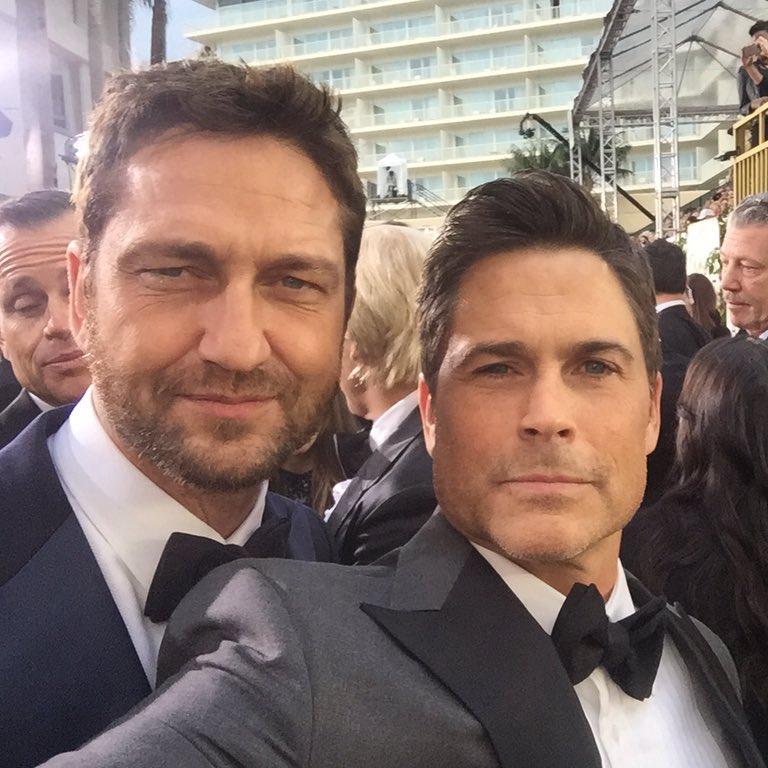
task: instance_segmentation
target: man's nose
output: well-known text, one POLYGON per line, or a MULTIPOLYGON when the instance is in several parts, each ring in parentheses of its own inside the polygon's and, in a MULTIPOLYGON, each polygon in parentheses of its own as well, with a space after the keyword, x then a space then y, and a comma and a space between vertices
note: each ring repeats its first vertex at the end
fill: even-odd
POLYGON ((575 434, 575 423, 573 417, 572 396, 560 373, 553 372, 537 375, 532 382, 524 404, 524 412, 519 424, 519 436, 526 440, 571 440, 575 434))
POLYGON ((721 278, 721 286, 724 291, 736 292, 740 290, 740 284, 737 278, 738 274, 736 267, 731 263, 726 263, 723 267, 721 278))
POLYGON ((64 339, 70 337, 71 333, 69 323, 69 304, 68 299, 57 295, 49 295, 47 306, 48 318, 43 330, 44 337, 51 339, 64 339))
POLYGON ((203 333, 199 345, 199 352, 202 358, 228 370, 245 372, 250 371, 263 364, 271 355, 271 348, 266 334, 270 311, 268 303, 259 294, 250 281, 242 280, 230 284, 213 300, 205 305, 205 315, 203 321, 203 333))

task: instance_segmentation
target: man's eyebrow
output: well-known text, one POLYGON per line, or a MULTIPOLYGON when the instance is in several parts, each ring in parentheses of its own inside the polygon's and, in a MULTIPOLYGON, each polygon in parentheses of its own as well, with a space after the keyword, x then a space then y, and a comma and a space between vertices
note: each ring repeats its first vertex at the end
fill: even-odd
POLYGON ((471 364, 475 360, 479 357, 507 358, 514 357, 530 357, 531 351, 524 343, 516 341, 501 341, 499 342, 481 342, 470 346, 462 350, 456 352, 453 361, 457 367, 471 364))
MULTIPOLYGON (((453 360, 456 367, 468 365, 479 357, 504 358, 530 358, 535 357, 535 353, 524 343, 516 341, 506 341, 502 342, 482 342, 457 352, 453 360)), ((579 358, 602 354, 618 354, 628 362, 634 361, 635 356, 627 346, 614 339, 591 339, 577 343, 568 350, 568 357, 579 358)))
POLYGON ((40 287, 39 283, 33 278, 29 276, 21 276, 5 280, 2 284, 2 295, 7 297, 20 291, 38 290, 40 287))
POLYGON ((214 249, 205 243, 197 241, 161 240, 154 240, 146 239, 134 242, 127 246, 118 257, 118 266, 124 266, 148 254, 155 256, 163 256, 192 262, 198 264, 209 266, 216 262, 214 249))
POLYGON ((607 354, 617 354, 629 363, 635 361, 635 356, 627 346, 616 340, 612 339, 594 339, 581 342, 575 345, 572 350, 572 357, 587 357, 592 355, 607 354))

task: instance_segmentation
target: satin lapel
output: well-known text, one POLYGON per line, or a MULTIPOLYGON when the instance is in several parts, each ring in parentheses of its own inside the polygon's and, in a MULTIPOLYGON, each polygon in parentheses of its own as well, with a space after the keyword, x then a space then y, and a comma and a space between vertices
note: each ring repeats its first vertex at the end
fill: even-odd
POLYGON ((717 656, 681 606, 677 604, 674 611, 669 610, 668 634, 675 644, 692 676, 699 684, 713 710, 718 722, 730 744, 743 760, 743 765, 753 768, 764 768, 764 764, 755 744, 739 701, 727 676, 717 656))
POLYGON ((503 768, 562 768, 568 766, 600 768, 601 762, 590 728, 578 699, 549 638, 515 596, 477 552, 472 550, 442 607, 435 610, 401 610, 371 605, 360 606, 407 651, 421 661, 457 696, 484 727, 503 768))
POLYGON ((387 441, 366 460, 340 499, 329 519, 327 525, 330 535, 334 537, 352 510, 362 498, 386 473, 392 465, 415 440, 421 431, 421 422, 418 409, 414 409, 403 422, 393 435, 391 439, 387 441))

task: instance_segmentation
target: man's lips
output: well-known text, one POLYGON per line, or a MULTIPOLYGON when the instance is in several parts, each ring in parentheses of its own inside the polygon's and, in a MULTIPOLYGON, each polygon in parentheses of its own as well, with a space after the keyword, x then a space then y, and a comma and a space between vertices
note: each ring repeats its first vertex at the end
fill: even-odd
POLYGON ((60 366, 82 360, 83 354, 81 350, 72 350, 61 354, 60 354, 47 360, 42 363, 42 367, 51 366, 60 366))
POLYGON ((244 418, 250 415, 276 400, 276 396, 268 395, 227 395, 215 393, 182 393, 177 396, 198 410, 211 416, 222 418, 244 418))
POLYGON ((593 484, 593 481, 576 476, 569 475, 533 473, 512 477, 505 481, 504 485, 523 490, 543 493, 577 489, 581 487, 593 484))

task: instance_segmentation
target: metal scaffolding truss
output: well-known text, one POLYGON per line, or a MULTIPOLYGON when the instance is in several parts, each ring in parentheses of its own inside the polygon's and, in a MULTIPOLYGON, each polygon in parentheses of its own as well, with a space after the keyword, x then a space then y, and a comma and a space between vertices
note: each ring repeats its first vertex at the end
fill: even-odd
POLYGON ((737 53, 744 44, 750 20, 765 15, 765 0, 693 0, 616 0, 605 19, 603 34, 583 74, 583 85, 574 102, 570 117, 571 176, 578 181, 583 176, 580 129, 595 127, 599 133, 600 168, 604 178, 600 191, 601 204, 609 215, 616 217, 616 159, 617 133, 630 128, 651 127, 653 136, 656 232, 679 230, 680 203, 678 144, 678 127, 682 125, 729 122, 737 116, 735 77, 740 62, 737 53), (688 64, 693 45, 699 46, 691 58, 696 64, 688 64), (702 57, 712 71, 703 72, 702 57))
POLYGON ((617 188, 616 135, 612 60, 609 54, 601 54, 599 61, 598 74, 598 128, 600 152, 600 199, 602 208, 613 221, 617 221, 618 211, 617 188))
POLYGON ((665 226, 677 234, 680 227, 679 174, 678 167, 678 124, 677 93, 675 0, 653 0, 651 17, 652 45, 654 170, 655 210, 655 229, 658 236, 664 234, 665 226))

